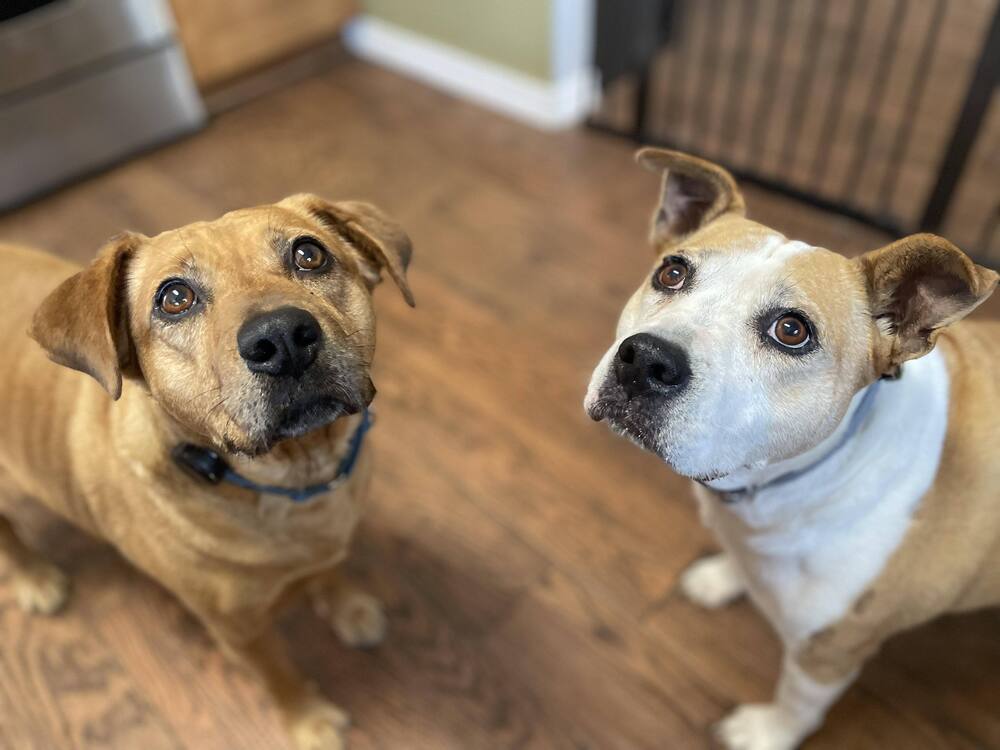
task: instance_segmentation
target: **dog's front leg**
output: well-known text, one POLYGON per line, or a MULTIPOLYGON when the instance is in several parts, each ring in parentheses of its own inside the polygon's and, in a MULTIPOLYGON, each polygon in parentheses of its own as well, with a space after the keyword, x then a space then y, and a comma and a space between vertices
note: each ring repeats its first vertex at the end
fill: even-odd
POLYGON ((730 554, 722 552, 699 559, 686 568, 679 581, 682 593, 692 602, 708 609, 716 609, 727 605, 746 593, 746 582, 737 564, 730 554))
POLYGON ((261 679, 280 712, 282 719, 298 750, 343 750, 347 747, 345 734, 350 722, 347 713, 321 696, 313 684, 305 680, 291 662, 279 637, 270 631, 248 642, 233 640, 215 630, 217 639, 228 657, 251 670, 261 679))
POLYGON ((378 599, 361 589, 347 578, 343 572, 335 569, 316 578, 309 587, 309 593, 315 610, 320 617, 328 622, 338 637, 345 645, 355 648, 370 648, 382 642, 387 630, 387 621, 382 603, 378 599))
POLYGON ((26 611, 44 614, 52 614, 61 608, 67 599, 69 588, 69 580, 60 569, 23 543, 8 519, 0 515, 0 561, 10 566, 14 588, 19 605, 26 611))
POLYGON ((820 726, 827 711, 856 677, 858 669, 851 669, 841 676, 825 675, 830 681, 821 681, 807 671, 796 656, 786 651, 774 700, 766 704, 746 704, 739 707, 715 727, 717 739, 729 750, 791 750, 820 726))

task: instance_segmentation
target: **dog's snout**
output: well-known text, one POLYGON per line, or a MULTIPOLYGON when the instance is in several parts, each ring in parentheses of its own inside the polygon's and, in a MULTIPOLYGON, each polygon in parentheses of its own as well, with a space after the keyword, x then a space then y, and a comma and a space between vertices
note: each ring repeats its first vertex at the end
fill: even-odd
POLYGON ((688 358, 685 351, 677 345, 648 333, 639 333, 626 338, 619 347, 614 360, 614 369, 617 380, 629 398, 649 393, 671 394, 679 391, 690 379, 691 372, 688 358))
POLYGON ((315 360, 322 342, 322 332, 318 321, 308 311, 293 307, 284 307, 279 309, 258 314, 245 321, 237 335, 238 350, 250 371, 273 376, 300 377, 315 360))

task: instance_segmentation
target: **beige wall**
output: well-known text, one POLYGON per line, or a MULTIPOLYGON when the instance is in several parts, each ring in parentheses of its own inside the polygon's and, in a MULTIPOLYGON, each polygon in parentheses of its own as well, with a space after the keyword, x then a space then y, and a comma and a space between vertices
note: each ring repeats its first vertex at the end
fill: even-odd
POLYGON ((553 77, 551 53, 552 0, 362 0, 361 5, 364 11, 380 19, 535 77, 547 80, 553 77))

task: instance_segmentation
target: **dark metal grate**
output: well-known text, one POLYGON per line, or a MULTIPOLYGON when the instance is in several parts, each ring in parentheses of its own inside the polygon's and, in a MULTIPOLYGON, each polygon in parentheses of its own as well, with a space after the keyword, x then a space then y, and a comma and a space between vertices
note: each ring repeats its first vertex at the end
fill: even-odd
MULTIPOLYGON (((686 149, 727 165, 740 177, 897 234, 918 230, 945 231, 971 252, 1000 261, 997 226, 1000 205, 1000 113, 989 110, 1000 78, 1000 2, 950 3, 945 0, 851 0, 839 4, 821 0, 676 0, 659 3, 661 40, 655 52, 637 62, 628 44, 628 8, 615 0, 599 0, 599 18, 616 11, 615 39, 604 39, 598 23, 598 62, 616 61, 616 48, 629 51, 629 65, 604 66, 606 99, 591 125, 640 141, 686 149), (961 210, 949 211, 961 193, 961 210)), ((634 32, 648 37, 649 2, 634 32)))

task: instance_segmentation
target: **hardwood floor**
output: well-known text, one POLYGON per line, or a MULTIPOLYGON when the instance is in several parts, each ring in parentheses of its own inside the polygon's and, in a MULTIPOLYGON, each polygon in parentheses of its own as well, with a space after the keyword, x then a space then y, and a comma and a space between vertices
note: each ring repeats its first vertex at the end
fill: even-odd
MULTIPOLYGON (((346 61, 333 70, 219 116, 205 132, 0 218, 0 238, 40 245, 83 262, 111 234, 125 227, 149 233, 303 190, 374 200, 400 219, 416 243, 412 280, 419 307, 410 311, 389 286, 379 291, 378 422, 373 434, 378 464, 369 516, 359 536, 352 565, 390 605, 390 640, 373 652, 346 651, 306 609, 292 611, 283 625, 296 659, 354 718, 352 748, 460 749, 495 748, 697 748, 707 746, 706 728, 736 702, 766 699, 776 674, 780 650, 768 627, 745 601, 717 613, 702 612, 673 593, 679 571, 713 545, 699 523, 686 485, 654 459, 589 420, 580 406, 590 369, 608 344, 617 313, 652 261, 643 239, 656 190, 655 178, 632 165, 630 146, 595 134, 540 134, 361 63, 346 61)), ((74 575, 75 595, 67 611, 53 619, 26 618, 0 573, 0 749, 68 748, 251 750, 285 747, 273 710, 252 680, 228 667, 192 618, 162 589, 124 564, 114 552, 23 505, 34 539, 74 575)), ((842 700, 809 748, 1000 748, 1000 611, 940 621, 894 640, 842 700)), ((748 189, 752 214, 803 239, 852 252, 877 246, 885 238, 843 220, 748 189)), ((999 299, 980 315, 1000 315, 999 299)))

